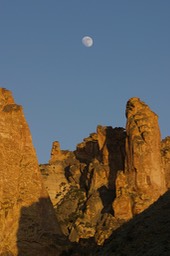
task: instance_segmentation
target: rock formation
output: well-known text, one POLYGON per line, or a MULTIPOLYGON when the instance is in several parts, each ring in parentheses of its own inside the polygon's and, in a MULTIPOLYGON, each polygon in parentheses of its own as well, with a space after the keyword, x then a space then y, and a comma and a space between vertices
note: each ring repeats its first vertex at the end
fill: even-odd
POLYGON ((115 196, 115 184, 116 174, 118 170, 124 168, 125 148, 125 140, 126 134, 124 128, 117 128, 98 126, 96 133, 93 133, 81 143, 77 145, 77 149, 73 152, 60 150, 59 142, 53 142, 49 164, 41 165, 40 166, 45 185, 48 191, 52 201, 63 233, 73 242, 85 238, 96 237, 97 244, 103 243, 104 239, 108 237, 108 233, 101 229, 105 223, 113 223, 112 226, 117 225, 117 221, 113 216, 112 202, 115 196))
POLYGON ((112 234, 105 242, 103 246, 96 246, 92 240, 85 244, 85 243, 75 245, 72 250, 68 252, 67 256, 74 256, 78 255, 87 256, 147 256, 155 255, 153 256, 169 256, 170 248, 169 238, 170 236, 170 191, 168 191, 162 196, 154 203, 141 213, 137 215, 129 221, 117 228, 112 234))
POLYGON ((165 176, 161 156, 161 139, 157 115, 151 111, 149 107, 138 98, 132 98, 127 102, 126 113, 127 118, 126 131, 127 134, 126 139, 126 147, 125 170, 118 174, 116 182, 116 199, 113 204, 114 211, 117 218, 130 219, 134 215, 140 213, 160 197, 166 191, 165 176))
POLYGON ((158 199, 161 195, 165 193, 169 185, 169 178, 170 174, 169 167, 169 137, 161 143, 160 132, 158 122, 158 116, 143 102, 138 98, 132 98, 127 102, 126 111, 127 122, 126 129, 107 127, 99 125, 96 130, 96 133, 93 133, 81 143, 78 144, 75 152, 60 150, 59 142, 54 142, 52 147, 50 163, 41 166, 44 182, 53 202, 54 207, 63 233, 68 236, 70 241, 79 243, 83 239, 93 238, 98 245, 102 245, 107 238, 124 222, 129 220, 146 209, 158 199))
POLYGON ((165 180, 167 188, 170 189, 170 136, 166 137, 166 138, 162 140, 161 145, 161 154, 163 162, 163 166, 165 171, 165 180))
POLYGON ((170 232, 170 191, 167 191, 164 195, 160 197, 157 201, 147 208, 146 210, 139 214, 116 230, 103 247, 93 251, 92 254, 86 254, 87 256, 91 255, 92 256, 116 256, 114 255, 121 256, 125 255, 136 256, 152 256, 150 255, 159 256, 168 256, 170 252, 170 246, 169 242, 170 232))
MULTIPOLYGON (((170 187, 170 136, 161 141, 158 120, 158 116, 143 102, 138 98, 132 98, 127 102, 126 111, 127 122, 125 128, 113 128, 109 126, 98 126, 95 133, 92 133, 79 144, 75 151, 61 150, 58 141, 53 142, 49 163, 38 165, 35 151, 33 147, 29 128, 25 120, 22 107, 15 103, 11 93, 7 90, 0 88, 0 157, 1 161, 0 174, 0 255, 23 256, 84 255, 114 255, 114 251, 119 255, 143 255, 134 250, 135 243, 130 247, 126 246, 128 254, 123 250, 123 254, 119 250, 123 243, 132 241, 134 237, 128 235, 132 227, 134 236, 138 235, 132 223, 141 224, 141 220, 146 220, 153 212, 154 206, 159 202, 156 216, 158 216, 162 205, 164 210, 169 209, 167 202, 169 192, 163 195, 170 187), (120 244, 116 234, 120 235, 120 244)), ((140 240, 136 239, 137 243, 141 246, 140 240)), ((164 230, 162 226, 158 231, 164 230)), ((151 228, 153 233, 153 224, 151 228)))
POLYGON ((47 192, 44 187, 41 176, 35 151, 33 147, 29 128, 25 120, 22 108, 20 105, 15 104, 14 100, 10 91, 2 88, 0 90, 0 163, 1 161, 0 170, 0 255, 50 255, 46 252, 51 252, 51 255, 56 255, 59 250, 57 243, 52 240, 56 240, 59 234, 61 234, 54 211, 47 192))

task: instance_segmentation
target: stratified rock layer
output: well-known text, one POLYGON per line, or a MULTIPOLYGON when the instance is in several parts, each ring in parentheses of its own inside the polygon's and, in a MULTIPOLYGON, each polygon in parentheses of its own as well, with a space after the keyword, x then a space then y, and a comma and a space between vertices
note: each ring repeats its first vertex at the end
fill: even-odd
POLYGON ((0 171, 0 255, 33 255, 57 255, 57 245, 54 244, 54 236, 60 234, 59 229, 52 205, 50 201, 47 193, 43 185, 41 176, 35 151, 33 147, 29 128, 25 120, 24 114, 21 106, 15 104, 14 100, 10 91, 1 88, 0 91, 0 171))

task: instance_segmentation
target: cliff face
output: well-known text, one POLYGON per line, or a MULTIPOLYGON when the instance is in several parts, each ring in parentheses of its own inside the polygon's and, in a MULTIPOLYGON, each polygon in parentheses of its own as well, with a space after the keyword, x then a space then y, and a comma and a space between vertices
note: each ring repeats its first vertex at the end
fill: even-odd
POLYGON ((162 140, 161 145, 161 154, 163 162, 163 166, 165 171, 165 180, 167 188, 170 189, 170 138, 169 136, 167 137, 166 138, 162 140))
POLYGON ((149 107, 138 98, 132 98, 127 102, 126 113, 127 118, 126 131, 127 134, 126 139, 126 148, 125 171, 118 174, 116 182, 116 199, 113 204, 115 216, 119 218, 128 219, 144 210, 155 201, 166 191, 165 176, 161 156, 161 141, 157 115, 151 111, 149 107))
POLYGON ((41 165, 41 169, 46 186, 52 200, 63 233, 72 241, 78 242, 84 238, 94 238, 95 242, 100 245, 111 235, 111 233, 125 222, 142 212, 152 204, 163 194, 167 191, 169 184, 169 139, 161 140, 157 115, 143 102, 138 98, 132 98, 127 102, 126 111, 127 122, 126 129, 98 126, 95 133, 93 133, 81 143, 79 144, 74 152, 60 150, 59 142, 54 142, 52 148, 49 164, 41 165))
MULTIPOLYGON (((150 255, 159 256, 168 256, 170 251, 170 245, 169 241, 170 233, 170 191, 168 191, 162 196, 154 203, 141 213, 137 215, 129 221, 116 230, 105 243, 103 247, 95 247, 92 251, 92 249, 87 253, 83 254, 83 247, 79 248, 79 255, 95 256, 121 256, 125 255, 129 256, 152 256, 150 255)), ((76 255, 75 253, 70 255, 76 255)))
POLYGON ((50 237, 54 234, 58 234, 60 233, 52 205, 43 184, 35 151, 33 147, 29 128, 25 120, 22 107, 16 104, 15 103, 10 91, 1 88, 0 91, 0 171, 0 255, 39 255, 38 253, 46 251, 53 241, 49 242, 50 237))
MULTIPOLYGON (((35 151, 32 144, 31 135, 23 113, 22 107, 15 103, 11 93, 7 90, 0 88, 0 158, 1 162, 0 171, 0 255, 36 255, 47 256, 59 255, 64 248, 71 248, 70 252, 66 251, 60 255, 74 255, 78 252, 82 255, 94 255, 98 245, 102 246, 106 241, 106 250, 99 250, 100 255, 108 255, 111 245, 107 245, 107 241, 117 241, 116 234, 122 234, 120 245, 127 242, 121 232, 124 225, 131 229, 131 224, 135 218, 150 218, 146 215, 154 212, 149 210, 170 187, 170 136, 161 141, 157 115, 143 102, 138 98, 132 98, 127 102, 126 111, 127 122, 125 128, 115 128, 99 125, 95 132, 78 144, 75 151, 61 150, 58 141, 53 142, 49 163, 38 165, 35 151), (76 246, 72 246, 70 242, 76 242, 76 246), (87 254, 83 253, 86 249, 87 254)), ((158 204, 157 216, 161 208, 158 204)), ((162 204, 168 207, 163 198, 162 204)), ((168 193, 165 199, 170 198, 168 193)), ((129 248, 130 252, 134 248, 129 248)))
POLYGON ((53 143, 51 154, 51 158, 48 164, 40 166, 44 181, 54 206, 62 231, 72 242, 76 241, 77 242, 82 238, 87 238, 94 237, 98 243, 103 243, 104 240, 110 233, 103 230, 106 222, 111 233, 113 227, 118 226, 118 222, 113 215, 112 203, 115 197, 115 185, 116 175, 118 170, 124 168, 125 154, 125 140, 126 134, 124 128, 117 128, 98 126, 96 133, 93 133, 81 143, 77 145, 77 149, 73 152, 65 151, 61 150, 58 142, 53 143))

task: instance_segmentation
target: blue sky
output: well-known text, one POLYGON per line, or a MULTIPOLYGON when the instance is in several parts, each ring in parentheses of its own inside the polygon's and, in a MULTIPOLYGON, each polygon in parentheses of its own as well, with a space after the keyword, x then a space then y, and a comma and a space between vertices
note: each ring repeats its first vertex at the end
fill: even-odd
POLYGON ((52 141, 59 140, 62 149, 74 150, 77 144, 90 134, 95 131, 98 124, 116 127, 125 126, 125 107, 128 99, 135 96, 146 102, 159 116, 159 122, 161 130, 162 138, 170 134, 170 0, 165 0, 85 0, 0 0, 0 86, 12 91, 16 102, 23 106, 25 115, 30 128, 40 164, 49 161, 52 141), (93 47, 87 48, 80 42, 85 35, 92 36, 94 43, 93 47))

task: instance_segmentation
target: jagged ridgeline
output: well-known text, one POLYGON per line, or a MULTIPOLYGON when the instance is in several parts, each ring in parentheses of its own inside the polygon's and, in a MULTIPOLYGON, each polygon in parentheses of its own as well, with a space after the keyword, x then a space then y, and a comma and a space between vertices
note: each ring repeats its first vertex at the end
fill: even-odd
POLYGON ((170 186, 170 136, 161 141, 158 121, 158 116, 143 102, 138 98, 132 98, 127 102, 126 111, 127 122, 125 128, 113 128, 109 126, 98 126, 95 133, 90 134, 82 143, 78 144, 75 151, 61 150, 59 142, 53 142, 49 163, 39 165, 36 156, 28 126, 25 120, 21 106, 16 105, 10 91, 0 88, 0 125, 1 147, 0 155, 1 161, 0 174, 0 255, 13 255, 26 256, 47 255, 51 256, 56 255, 136 255, 140 256, 145 255, 169 255, 170 247, 166 242, 169 234, 170 238, 170 217, 169 194, 168 190, 170 186), (164 219, 158 217, 164 208, 164 219), (161 239, 157 236, 152 234, 160 234, 161 239), (153 224, 154 220, 158 224, 153 224), (146 234, 141 237, 141 233, 146 234))

